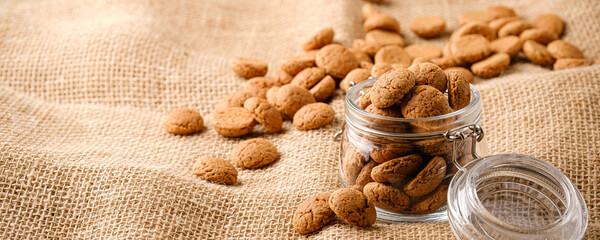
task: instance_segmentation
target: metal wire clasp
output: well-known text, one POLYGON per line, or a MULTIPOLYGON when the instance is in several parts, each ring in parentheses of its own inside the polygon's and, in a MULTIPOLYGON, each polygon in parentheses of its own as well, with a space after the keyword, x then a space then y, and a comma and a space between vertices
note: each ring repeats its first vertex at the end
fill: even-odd
POLYGON ((453 148, 452 161, 454 165, 459 171, 464 169, 458 162, 458 151, 464 144, 466 139, 470 137, 473 138, 471 149, 472 156, 475 160, 479 158, 476 151, 476 144, 482 140, 484 136, 484 130, 480 125, 476 124, 468 124, 448 130, 444 135, 445 139, 449 142, 453 142, 453 148))

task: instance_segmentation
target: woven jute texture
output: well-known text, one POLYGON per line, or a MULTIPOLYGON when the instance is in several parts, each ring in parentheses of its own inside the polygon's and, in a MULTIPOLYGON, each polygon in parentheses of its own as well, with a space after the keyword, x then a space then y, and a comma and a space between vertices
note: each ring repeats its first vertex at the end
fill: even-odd
MULTIPOLYGON (((336 33, 335 41, 348 46, 354 38, 363 38, 360 9, 364 2, 359 0, 165 1, 67 1, 0 1, 0 239, 70 238, 97 239, 290 239, 301 238, 324 239, 435 239, 454 238, 447 222, 394 224, 379 222, 369 229, 356 228, 336 220, 320 232, 306 236, 298 235, 291 226, 291 214, 300 202, 313 194, 332 191, 340 187, 337 173, 339 144, 331 139, 343 120, 343 94, 339 89, 331 103, 337 114, 332 123, 318 130, 298 131, 287 121, 281 134, 270 134, 260 125, 249 137, 265 137, 277 146, 281 157, 270 166, 256 170, 239 170, 239 181, 234 187, 210 183, 193 176, 191 166, 196 159, 209 156, 228 159, 231 148, 242 139, 223 138, 210 126, 213 105, 230 91, 241 88, 245 80, 235 75, 226 64, 232 56, 254 57, 268 61, 272 72, 281 57, 300 54, 303 40, 320 27, 332 26, 336 33), (197 109, 205 118, 207 125, 203 132, 189 136, 169 135, 160 126, 161 117, 170 109, 183 106, 197 109)), ((586 238, 600 238, 600 65, 554 72, 519 59, 502 76, 476 84, 483 96, 483 121, 491 153, 523 153, 548 161, 562 171, 581 191, 587 204, 590 218, 586 238)), ((501 3, 514 7, 519 15, 529 20, 542 13, 557 13, 567 22, 563 39, 580 47, 590 59, 600 58, 600 9, 596 0, 529 1, 509 0, 501 3)), ((457 15, 468 10, 482 10, 493 2, 469 0, 391 1, 377 7, 400 20, 406 43, 425 42, 407 30, 410 19, 422 15, 439 15, 447 19, 449 30, 457 29, 457 15)), ((430 41, 440 47, 448 40, 448 34, 430 41)))

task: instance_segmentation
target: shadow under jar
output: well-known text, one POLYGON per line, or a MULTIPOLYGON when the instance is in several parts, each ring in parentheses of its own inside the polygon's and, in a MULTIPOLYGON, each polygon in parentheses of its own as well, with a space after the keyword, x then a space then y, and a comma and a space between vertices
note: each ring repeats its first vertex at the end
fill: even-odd
POLYGON ((452 177, 457 171, 453 163, 453 154, 462 166, 473 160, 473 155, 483 156, 487 155, 487 144, 480 138, 477 144, 473 144, 473 138, 468 138, 453 152, 454 144, 446 139, 444 135, 447 131, 469 125, 473 126, 479 122, 482 110, 479 92, 471 85, 471 101, 468 106, 448 114, 427 118, 411 119, 383 116, 370 113, 357 106, 361 97, 376 81, 373 79, 357 84, 349 89, 345 99, 345 123, 342 128, 342 133, 337 136, 341 139, 340 158, 340 179, 343 186, 357 189, 364 192, 370 199, 377 199, 374 203, 377 209, 378 220, 389 222, 432 221, 447 220, 446 205, 448 186, 452 177))

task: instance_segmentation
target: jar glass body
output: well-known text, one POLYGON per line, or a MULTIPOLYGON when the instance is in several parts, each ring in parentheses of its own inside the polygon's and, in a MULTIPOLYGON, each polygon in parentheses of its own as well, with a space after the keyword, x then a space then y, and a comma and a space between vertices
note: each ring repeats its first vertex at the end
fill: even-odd
MULTIPOLYGON (((420 119, 397 118, 377 115, 365 111, 358 106, 359 99, 373 84, 375 80, 368 80, 353 86, 346 95, 345 110, 345 123, 341 137, 339 174, 342 185, 363 191, 366 184, 376 182, 397 189, 389 193, 376 193, 379 198, 388 200, 394 204, 376 204, 378 219, 389 222, 424 221, 438 221, 447 219, 446 204, 446 194, 450 180, 456 172, 453 162, 453 143, 447 141, 444 135, 448 130, 462 126, 479 122, 482 112, 479 92, 471 86, 472 101, 467 107, 445 115, 420 119), (404 195, 402 201, 398 200, 398 194, 404 195), (406 203, 407 196, 410 203, 406 203)), ((457 159, 462 165, 473 160, 471 139, 467 139, 462 146, 457 146, 457 159)), ((484 140, 475 145, 475 151, 480 156, 487 156, 487 147, 484 140)))

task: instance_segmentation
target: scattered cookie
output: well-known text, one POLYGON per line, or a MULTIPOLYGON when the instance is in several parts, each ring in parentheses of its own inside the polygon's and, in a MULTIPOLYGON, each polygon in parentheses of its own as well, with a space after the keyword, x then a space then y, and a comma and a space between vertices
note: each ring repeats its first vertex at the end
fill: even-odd
POLYGON ((247 169, 252 169, 259 168, 271 163, 276 160, 278 156, 278 152, 276 147, 269 141, 265 139, 261 138, 252 138, 239 143, 233 148, 230 156, 232 163, 239 167, 247 169))
POLYGON ((316 101, 322 102, 330 98, 335 90, 336 86, 336 82, 335 81, 331 76, 327 75, 318 83, 313 87, 310 90, 310 92, 314 97, 316 101))
POLYGON ((418 57, 414 58, 411 64, 411 66, 416 65, 422 63, 430 63, 432 62, 428 59, 421 57, 418 57))
POLYGON ((227 107, 242 107, 245 101, 253 96, 254 98, 253 94, 243 89, 241 90, 235 91, 228 94, 215 105, 215 109, 217 109, 227 107))
POLYGON ((470 22, 482 22, 488 24, 492 19, 493 21, 494 17, 482 11, 470 11, 464 13, 460 15, 458 19, 461 26, 465 25, 470 22))
POLYGON ((430 60, 433 63, 439 66, 440 68, 445 69, 457 66, 462 64, 463 63, 453 57, 449 57, 445 56, 444 57, 438 58, 434 58, 430 60))
POLYGON ((284 71, 279 69, 276 69, 271 75, 271 79, 278 85, 285 85, 291 82, 293 78, 291 75, 284 71))
POLYGON ((225 160, 218 158, 210 157, 202 158, 195 162, 193 166, 193 173, 203 179, 217 183, 226 184, 230 185, 237 182, 237 178, 238 172, 232 164, 225 160))
POLYGON ((448 101, 451 108, 455 111, 459 110, 465 107, 470 104, 471 98, 471 94, 470 87, 469 83, 464 74, 459 71, 452 70, 447 72, 448 84, 448 101))
POLYGON ((349 224, 361 227, 370 227, 375 223, 377 216, 376 211, 374 206, 363 193, 354 189, 346 188, 341 188, 332 193, 329 199, 329 206, 338 217, 349 224))
POLYGON ((585 59, 579 58, 560 58, 555 61, 555 62, 553 66, 554 70, 560 70, 565 69, 578 67, 582 66, 589 65, 589 61, 585 59))
POLYGON ((192 109, 186 108, 179 108, 169 111, 162 121, 162 127, 168 132, 174 134, 181 135, 185 135, 200 131, 202 130, 204 125, 204 121, 201 115, 196 111, 192 109))
POLYGON ((280 113, 274 105, 269 104, 267 100, 262 98, 252 97, 245 101, 244 106, 247 110, 251 112, 256 122, 260 123, 262 125, 269 131, 275 133, 281 131, 282 127, 282 118, 280 113))
POLYGON ((546 45, 551 42, 558 39, 558 37, 556 34, 544 29, 535 28, 531 28, 526 30, 521 33, 519 37, 522 42, 526 40, 532 40, 542 44, 546 45))
POLYGON ((303 43, 302 48, 305 51, 307 51, 315 49, 319 49, 326 45, 332 43, 334 36, 334 32, 332 28, 330 27, 321 28, 318 32, 311 36, 308 40, 303 43))
POLYGON ((425 59, 430 59, 435 58, 442 57, 442 50, 435 46, 430 44, 413 44, 404 48, 404 51, 413 59, 419 57, 421 57, 425 59))
POLYGON ((309 89, 319 82, 319 81, 325 77, 325 72, 326 71, 321 68, 315 67, 312 67, 304 69, 295 76, 294 76, 292 81, 290 82, 293 84, 309 89))
POLYGON ((362 14, 364 19, 367 19, 371 17, 376 15, 381 14, 381 12, 377 10, 373 7, 373 5, 367 3, 362 6, 361 11, 362 14))
POLYGON ((235 57, 230 60, 229 64, 230 68, 240 76, 247 78, 251 78, 256 77, 265 76, 268 70, 268 66, 266 62, 257 59, 251 58, 235 57))
POLYGON ((398 22, 395 18, 390 16, 386 14, 376 14, 366 19, 363 25, 365 32, 376 29, 387 30, 400 33, 400 27, 398 22))
POLYGON ((404 41, 400 34, 396 32, 389 31, 377 29, 373 29, 375 30, 368 31, 365 36, 366 41, 381 46, 396 45, 400 47, 404 46, 404 41))
POLYGON ((561 40, 556 40, 551 42, 546 46, 547 50, 553 57, 557 59, 560 58, 584 58, 583 52, 577 47, 565 41, 561 40))
POLYGON ((272 87, 277 85, 277 83, 276 83, 270 79, 263 77, 255 77, 250 79, 246 82, 246 83, 243 90, 249 92, 253 96, 262 98, 266 98, 266 92, 272 87))
POLYGON ((290 75, 294 76, 304 69, 306 68, 313 67, 315 64, 315 58, 309 55, 303 55, 301 56, 295 56, 283 58, 278 61, 278 62, 280 69, 284 71, 290 75))
POLYGON ((484 11, 485 14, 489 15, 494 19, 496 19, 504 17, 512 17, 516 16, 516 14, 513 9, 505 6, 489 6, 491 7, 487 7, 484 11))
POLYGON ((323 126, 327 124, 332 121, 335 115, 335 112, 332 107, 328 104, 320 102, 307 104, 302 107, 294 114, 293 119, 293 124, 297 130, 306 130, 315 129, 323 126))
POLYGON ((352 48, 363 52, 369 55, 370 56, 374 56, 377 52, 382 46, 379 44, 375 42, 369 41, 362 39, 355 39, 352 44, 352 48))
POLYGON ((366 53, 362 51, 355 49, 349 48, 351 49, 348 49, 355 57, 359 63, 363 62, 367 62, 372 63, 372 60, 370 56, 366 53))
POLYGON ((428 85, 433 87, 437 89, 442 93, 446 91, 447 85, 446 75, 442 69, 438 66, 432 63, 423 63, 415 65, 408 68, 414 74, 415 80, 415 85, 428 85))
POLYGON ((527 29, 531 28, 530 24, 522 20, 515 20, 507 23, 498 30, 498 37, 502 37, 512 35, 518 36, 524 31, 527 29))
POLYGON ((396 212, 402 212, 410 207, 410 199, 402 190, 380 183, 376 182, 372 182, 365 185, 363 189, 363 192, 368 199, 377 207, 386 210, 396 212))
POLYGON ((242 107, 224 107, 226 108, 216 109, 214 113, 213 112, 212 124, 216 131, 220 134, 227 137, 236 137, 244 135, 250 132, 253 128, 255 124, 254 118, 251 112, 246 109, 242 107))
POLYGON ((491 48, 490 43, 486 38, 481 35, 477 34, 469 34, 458 37, 455 41, 451 42, 451 49, 452 55, 462 62, 471 63, 478 61, 488 56, 491 52, 491 48))
POLYGON ((315 98, 310 91, 302 87, 292 84, 287 85, 283 86, 279 89, 275 98, 277 100, 275 105, 283 115, 289 119, 292 119, 295 113, 304 105, 316 102, 315 98))
POLYGON ((297 232, 301 234, 305 234, 313 232, 318 230, 322 228, 330 222, 335 218, 335 213, 330 209, 328 201, 329 201, 330 195, 329 193, 323 193, 316 195, 312 196, 305 200, 298 206, 293 215, 292 225, 297 232))
POLYGON ((396 68, 391 70, 379 77, 373 86, 370 96, 371 101, 374 106, 380 108, 385 108, 391 106, 400 100, 403 96, 409 92, 411 88, 415 85, 415 81, 414 74, 407 69, 400 68, 396 68))
POLYGON ((500 28, 512 21, 519 20, 521 19, 517 17, 503 17, 491 21, 488 25, 493 31, 493 32, 497 34, 500 28))
POLYGON ((542 66, 550 66, 554 63, 555 59, 550 53, 545 46, 541 44, 531 40, 526 40, 523 44, 523 51, 526 57, 532 62, 542 66))
POLYGON ((515 36, 507 36, 496 39, 490 43, 490 44, 492 52, 497 53, 504 53, 508 54, 511 58, 516 57, 521 50, 522 48, 522 42, 519 37, 515 36))
POLYGON ((357 68, 348 73, 344 79, 340 82, 340 87, 344 92, 348 92, 349 88, 349 83, 352 81, 356 83, 359 83, 368 79, 371 74, 368 70, 360 68, 357 68))
POLYGON ((413 176, 420 170, 422 166, 423 160, 421 156, 417 154, 413 154, 389 160, 373 168, 371 172, 371 176, 374 181, 382 183, 396 183, 403 182, 409 180, 413 176))
POLYGON ((451 71, 457 71, 463 74, 466 78, 469 83, 473 83, 474 79, 473 73, 470 70, 463 67, 452 67, 444 69, 445 74, 446 72, 447 79, 448 77, 448 72, 451 71))
POLYGON ((411 21, 409 25, 409 29, 417 35, 424 38, 430 38, 435 37, 441 34, 445 31, 445 27, 446 25, 445 21, 442 17, 436 16, 422 16, 416 18, 411 21))
POLYGON ((508 67, 510 63, 510 59, 511 59, 509 55, 505 53, 497 53, 487 58, 472 65, 471 68, 472 72, 476 75, 485 78, 487 78, 499 75, 502 72, 508 67))
POLYGON ((371 71, 374 64, 370 62, 365 62, 363 61, 359 63, 359 67, 367 70, 370 72, 371 71))
POLYGON ((377 53, 374 58, 376 63, 385 63, 392 64, 397 63, 404 67, 408 67, 411 65, 412 61, 411 57, 400 47, 396 45, 389 45, 380 49, 377 53))
POLYGON ((532 24, 534 28, 544 29, 555 34, 556 36, 560 36, 563 32, 564 28, 564 24, 561 18, 555 14, 545 14, 539 16, 534 20, 532 24))
POLYGON ((326 73, 330 75, 335 78, 344 78, 348 72, 358 67, 358 62, 353 54, 349 50, 342 46, 338 44, 330 44, 320 49, 316 56, 316 62, 317 66, 324 69, 326 73))
POLYGON ((418 202, 412 205, 411 210, 413 213, 420 214, 425 214, 430 213, 435 211, 441 207, 446 203, 447 199, 447 195, 449 183, 449 180, 445 180, 436 190, 418 202))
POLYGON ((470 34, 479 34, 485 37, 490 41, 492 41, 496 39, 496 32, 493 30, 487 25, 483 23, 479 22, 469 22, 451 34, 451 36, 450 40, 452 41, 456 41, 459 37, 470 34))
POLYGON ((391 64, 385 63, 378 63, 374 64, 371 70, 371 76, 376 77, 378 77, 391 70, 392 68, 391 64))
POLYGON ((437 188, 442 181, 446 173, 446 162, 442 157, 436 156, 430 160, 426 167, 417 174, 415 178, 414 178, 403 187, 404 193, 411 197, 420 197, 425 195, 431 192, 437 188))

